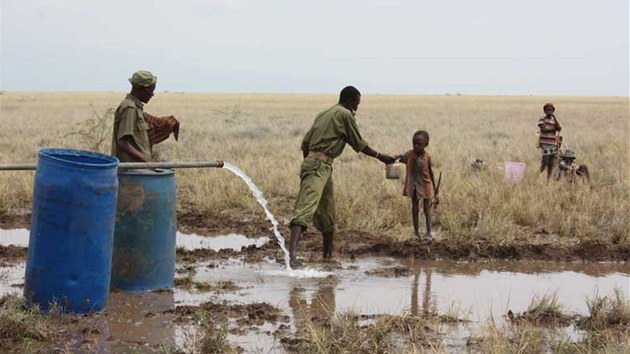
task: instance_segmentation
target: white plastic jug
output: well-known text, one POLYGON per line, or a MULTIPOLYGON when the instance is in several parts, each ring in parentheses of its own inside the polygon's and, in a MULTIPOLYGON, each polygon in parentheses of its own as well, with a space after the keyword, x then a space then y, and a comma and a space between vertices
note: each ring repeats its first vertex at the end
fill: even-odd
POLYGON ((393 164, 388 164, 385 166, 386 174, 386 179, 399 179, 400 177, 400 171, 398 167, 393 164))

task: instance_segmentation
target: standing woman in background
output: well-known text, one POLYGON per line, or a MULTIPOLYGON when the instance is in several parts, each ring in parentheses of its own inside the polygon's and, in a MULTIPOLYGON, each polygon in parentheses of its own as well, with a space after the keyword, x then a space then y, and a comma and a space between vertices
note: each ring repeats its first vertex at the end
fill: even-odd
POLYGON ((557 135, 562 129, 554 114, 555 108, 552 103, 546 103, 543 108, 545 115, 538 120, 538 126, 540 130, 539 135, 539 146, 541 150, 542 156, 540 169, 540 173, 547 169, 547 181, 549 181, 552 173, 554 162, 557 156, 559 147, 559 141, 560 137, 557 135))

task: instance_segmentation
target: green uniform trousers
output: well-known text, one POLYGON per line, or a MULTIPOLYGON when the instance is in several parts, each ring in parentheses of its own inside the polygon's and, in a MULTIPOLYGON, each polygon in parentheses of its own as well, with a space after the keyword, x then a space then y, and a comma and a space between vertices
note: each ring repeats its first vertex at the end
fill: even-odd
POLYGON ((294 208, 290 225, 301 225, 306 229, 308 223, 312 220, 315 227, 322 233, 331 233, 335 231, 335 226, 336 222, 332 176, 332 165, 326 163, 311 157, 306 157, 301 164, 300 179, 301 179, 300 188, 294 208))

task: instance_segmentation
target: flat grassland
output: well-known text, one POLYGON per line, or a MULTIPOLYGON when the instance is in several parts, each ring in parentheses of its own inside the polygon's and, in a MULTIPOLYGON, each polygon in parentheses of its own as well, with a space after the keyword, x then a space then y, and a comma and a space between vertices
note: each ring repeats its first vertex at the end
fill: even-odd
MULTIPOLYGON (((410 149, 412 132, 422 128, 430 133, 430 151, 437 171, 442 171, 441 204, 433 215, 439 243, 512 245, 516 244, 571 245, 590 243, 623 246, 626 260, 630 241, 629 137, 630 133, 629 101, 627 97, 550 97, 500 96, 416 96, 365 94, 356 117, 361 134, 380 153, 397 154, 410 149), (577 152, 577 163, 587 163, 594 179, 590 185, 554 181, 547 184, 544 175, 538 173, 540 152, 535 145, 537 122, 546 101, 554 101, 557 116, 563 127, 564 146, 577 152), (503 182, 504 161, 519 161, 527 164, 525 178, 519 183, 503 182), (476 157, 485 160, 488 170, 468 177, 465 170, 476 157)), ((269 200, 271 210, 282 223, 288 221, 299 186, 300 142, 318 112, 336 103, 336 95, 158 93, 144 110, 154 115, 175 115, 181 122, 180 141, 170 139, 155 147, 162 160, 225 160, 243 169, 257 184, 269 200)), ((38 149, 46 147, 93 148, 97 129, 88 127, 121 101, 125 93, 29 93, 3 92, 0 96, 0 162, 36 162, 38 149), (87 128, 88 137, 68 134, 87 128)), ((412 234, 409 200, 401 196, 401 182, 385 179, 384 166, 376 160, 355 152, 348 146, 343 155, 334 162, 334 185, 340 238, 350 242, 354 236, 367 234, 380 242, 409 244, 412 234)), ((204 223, 231 223, 248 220, 267 230, 264 215, 242 181, 225 170, 200 169, 177 171, 178 207, 181 225, 202 228, 204 223)), ((6 172, 0 172, 0 217, 29 213, 32 194, 33 172, 6 172)), ((112 131, 107 126, 105 137, 98 149, 109 153, 112 131)), ((109 114, 105 120, 110 125, 113 118, 109 114)))

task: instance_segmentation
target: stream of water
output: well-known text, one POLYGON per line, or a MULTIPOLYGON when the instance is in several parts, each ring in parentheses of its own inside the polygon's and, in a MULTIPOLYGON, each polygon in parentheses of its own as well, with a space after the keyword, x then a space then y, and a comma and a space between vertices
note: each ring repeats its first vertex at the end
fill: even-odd
POLYGON ((273 228, 273 232, 276 238, 278 243, 284 254, 285 263, 287 270, 291 271, 289 253, 285 246, 285 240, 278 230, 278 222, 267 206, 269 202, 264 197, 262 192, 256 185, 250 177, 237 167, 225 161, 223 168, 230 171, 242 179, 247 185, 258 202, 264 210, 267 218, 272 224, 273 228))
POLYGON ((288 276, 298 278, 317 278, 326 277, 332 273, 307 268, 301 269, 292 269, 290 265, 290 260, 289 253, 285 246, 285 240, 278 230, 278 222, 267 206, 268 202, 264 197, 262 192, 256 185, 250 177, 237 167, 225 161, 223 168, 230 171, 242 179, 250 189, 253 195, 264 210, 267 218, 272 224, 274 234, 277 240, 277 242, 284 254, 286 270, 281 272, 275 271, 269 271, 269 275, 280 276, 288 276))

